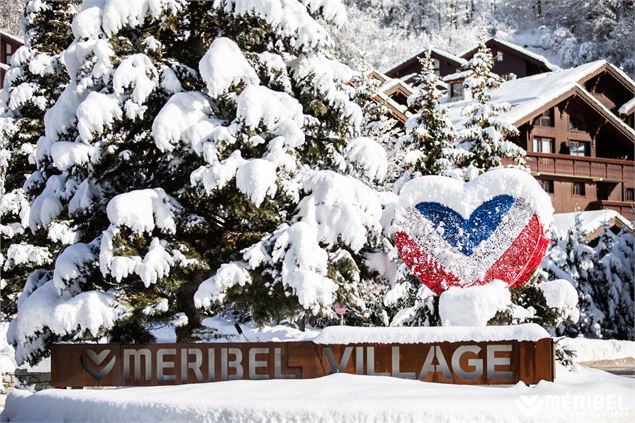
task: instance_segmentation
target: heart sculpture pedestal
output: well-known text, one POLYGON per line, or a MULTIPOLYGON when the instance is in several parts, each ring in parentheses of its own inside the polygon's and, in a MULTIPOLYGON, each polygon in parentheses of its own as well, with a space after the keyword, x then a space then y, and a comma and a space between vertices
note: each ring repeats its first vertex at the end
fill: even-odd
POLYGON ((488 172, 467 183, 441 176, 427 176, 412 180, 403 187, 396 210, 396 223, 395 243, 404 262, 420 281, 438 294, 453 286, 464 287, 486 284, 496 279, 505 281, 509 287, 516 287, 526 282, 539 265, 550 242, 548 231, 553 212, 550 198, 531 175, 519 169, 496 169, 488 172))

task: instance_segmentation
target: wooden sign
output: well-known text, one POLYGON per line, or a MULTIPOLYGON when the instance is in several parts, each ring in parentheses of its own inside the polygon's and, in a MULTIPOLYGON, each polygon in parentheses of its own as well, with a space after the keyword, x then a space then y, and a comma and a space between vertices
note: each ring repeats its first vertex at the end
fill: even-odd
POLYGON ((146 386, 209 382, 242 379, 294 379, 313 378, 340 372, 363 375, 382 375, 433 382, 464 384, 514 384, 520 381, 532 385, 542 380, 553 381, 555 376, 555 358, 553 341, 550 337, 536 341, 452 342, 408 344, 366 344, 328 345, 304 342, 157 344, 55 344, 52 348, 51 371, 52 385, 58 387, 117 386, 146 386))

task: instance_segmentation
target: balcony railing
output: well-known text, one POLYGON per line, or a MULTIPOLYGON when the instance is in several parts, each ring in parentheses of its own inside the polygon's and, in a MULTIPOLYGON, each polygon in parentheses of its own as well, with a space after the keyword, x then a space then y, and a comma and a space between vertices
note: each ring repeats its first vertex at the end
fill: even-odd
POLYGON ((631 160, 610 159, 606 158, 573 156, 560 154, 534 153, 527 153, 526 160, 527 165, 531 170, 533 174, 539 174, 565 176, 580 178, 586 178, 595 180, 618 181, 631 181, 635 179, 635 161, 631 160))

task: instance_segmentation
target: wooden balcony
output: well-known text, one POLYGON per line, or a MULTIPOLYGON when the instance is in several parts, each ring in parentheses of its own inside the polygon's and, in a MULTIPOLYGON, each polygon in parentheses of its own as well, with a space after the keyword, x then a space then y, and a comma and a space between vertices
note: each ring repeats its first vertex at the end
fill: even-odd
POLYGON ((527 153, 526 160, 527 165, 531 170, 532 174, 537 175, 548 175, 586 179, 590 179, 596 181, 607 181, 611 182, 630 181, 635 180, 635 161, 594 157, 583 157, 560 154, 534 153, 527 153))

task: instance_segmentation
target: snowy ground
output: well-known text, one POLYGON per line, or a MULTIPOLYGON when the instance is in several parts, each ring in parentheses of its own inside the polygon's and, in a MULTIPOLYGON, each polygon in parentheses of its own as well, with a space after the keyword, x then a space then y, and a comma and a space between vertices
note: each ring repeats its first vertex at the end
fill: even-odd
POLYGON ((518 385, 503 387, 465 386, 428 383, 386 377, 339 374, 312 380, 235 381, 202 384, 145 388, 121 388, 113 390, 48 390, 33 394, 22 390, 15 391, 9 397, 0 421, 243 421, 257 422, 374 421, 496 422, 571 421, 582 422, 633 421, 635 417, 634 397, 635 381, 598 370, 575 366, 571 372, 559 366, 555 383, 543 382, 535 386, 518 385))
MULTIPOLYGON (((628 421, 635 419, 635 381, 599 370, 576 366, 571 371, 558 366, 556 383, 543 382, 535 386, 484 387, 443 385, 381 377, 370 377, 339 374, 315 380, 237 381, 170 387, 138 388, 122 388, 111 390, 48 390, 33 394, 19 389, 9 396, 1 420, 22 421, 200 421, 343 421, 444 421, 628 421), (105 415, 102 411, 105 406, 110 411, 105 415), (456 407, 458 397, 462 407, 456 407)), ((635 368, 635 342, 627 341, 576 339, 567 338, 559 341, 577 352, 576 362, 591 366, 635 368)), ((311 340, 320 334, 320 330, 308 329, 305 333, 283 325, 259 329, 249 324, 242 325, 243 335, 239 335, 230 320, 217 317, 206 319, 205 325, 218 331, 221 336, 217 341, 273 341, 295 339, 311 340)), ((161 342, 175 342, 173 328, 163 327, 155 332, 161 342)), ((46 361, 35 370, 46 371, 48 365, 46 361)))

